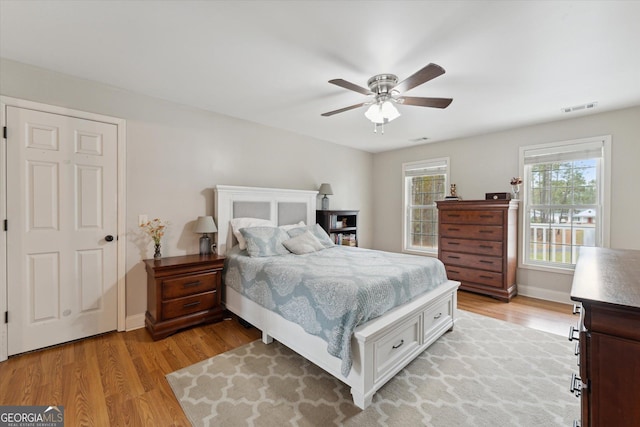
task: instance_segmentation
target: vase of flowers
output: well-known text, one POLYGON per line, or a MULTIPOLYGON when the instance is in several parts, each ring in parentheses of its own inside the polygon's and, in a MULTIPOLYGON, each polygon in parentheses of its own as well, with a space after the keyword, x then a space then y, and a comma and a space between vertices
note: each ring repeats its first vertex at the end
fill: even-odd
POLYGON ((140 226, 152 239, 154 243, 154 259, 158 259, 161 258, 161 238, 163 237, 167 224, 158 218, 153 219, 153 220, 142 223, 140 226))
POLYGON ((520 185, 521 187, 522 181, 523 183, 522 178, 518 177, 513 177, 510 182, 510 183, 512 187, 513 198, 515 199, 519 199, 520 185))

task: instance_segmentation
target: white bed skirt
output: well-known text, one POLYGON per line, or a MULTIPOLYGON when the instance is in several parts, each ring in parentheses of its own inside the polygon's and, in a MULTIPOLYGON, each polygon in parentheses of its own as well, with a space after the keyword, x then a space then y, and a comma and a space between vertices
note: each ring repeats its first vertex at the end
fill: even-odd
POLYGON ((454 326, 459 282, 449 280, 438 287, 391 311, 356 328, 352 340, 352 368, 347 378, 341 374, 341 360, 327 353, 327 343, 319 337, 306 333, 301 326, 289 321, 243 296, 232 288, 225 287, 225 304, 227 309, 262 331, 262 341, 268 344, 275 339, 350 386, 355 405, 364 410, 371 402, 375 392, 437 339, 454 326))

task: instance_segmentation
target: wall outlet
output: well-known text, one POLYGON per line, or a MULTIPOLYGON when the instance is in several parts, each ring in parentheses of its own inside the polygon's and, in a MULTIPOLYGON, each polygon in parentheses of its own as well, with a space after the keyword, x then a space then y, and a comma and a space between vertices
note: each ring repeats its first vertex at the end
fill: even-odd
POLYGON ((146 214, 140 214, 138 217, 138 224, 141 225, 147 222, 148 220, 148 215, 146 214))

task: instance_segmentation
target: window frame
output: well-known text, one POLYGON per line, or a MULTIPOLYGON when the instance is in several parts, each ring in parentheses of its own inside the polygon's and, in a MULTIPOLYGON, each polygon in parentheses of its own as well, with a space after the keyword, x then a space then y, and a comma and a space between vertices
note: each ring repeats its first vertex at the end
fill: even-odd
MULTIPOLYGON (((444 186, 446 196, 446 189, 450 180, 450 157, 442 157, 402 163, 402 243, 402 252, 419 255, 434 256, 438 256, 438 242, 436 237, 436 243, 434 248, 420 248, 409 245, 410 239, 410 223, 409 218, 411 205, 409 205, 410 201, 409 193, 411 190, 407 183, 408 174, 406 172, 419 169, 440 168, 444 168, 444 174, 445 179, 444 186)), ((440 173, 425 174, 421 176, 436 175, 440 175, 440 173)), ((434 202, 432 207, 437 214, 437 207, 434 202)))
MULTIPOLYGON (((562 151, 570 153, 576 153, 596 144, 601 144, 601 155, 598 162, 596 173, 598 197, 596 201, 598 216, 596 228, 596 247, 610 247, 611 168, 611 135, 600 136, 525 146, 519 148, 519 170, 523 180, 523 188, 521 192, 520 250, 519 263, 519 268, 572 274, 575 268, 575 264, 569 263, 559 263, 540 261, 533 261, 529 259, 530 233, 531 222, 528 213, 530 205, 529 182, 530 177, 529 172, 530 167, 526 163, 527 153, 536 152, 544 154, 550 154, 562 151)), ((581 204, 562 205, 563 209, 580 208, 581 204)), ((553 209, 556 205, 548 204, 549 209, 553 209)), ((541 161, 540 164, 551 162, 541 161)))

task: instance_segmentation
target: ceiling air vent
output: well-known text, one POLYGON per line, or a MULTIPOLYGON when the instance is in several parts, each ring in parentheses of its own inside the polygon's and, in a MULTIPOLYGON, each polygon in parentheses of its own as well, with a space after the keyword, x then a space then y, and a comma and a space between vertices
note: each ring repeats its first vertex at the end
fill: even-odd
POLYGON ((427 137, 421 137, 417 138, 411 139, 409 141, 413 143, 420 143, 428 141, 430 139, 427 137))
POLYGON ((565 113, 569 113, 577 111, 592 109, 596 107, 597 106, 597 102, 592 102, 584 104, 570 107, 565 107, 560 110, 565 113))

